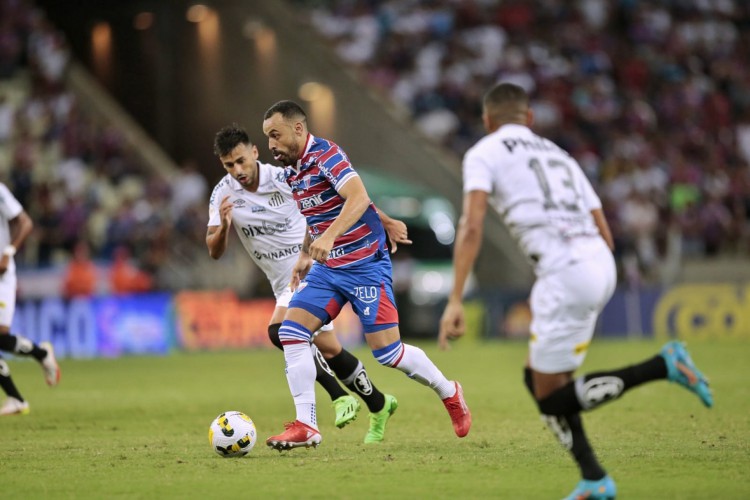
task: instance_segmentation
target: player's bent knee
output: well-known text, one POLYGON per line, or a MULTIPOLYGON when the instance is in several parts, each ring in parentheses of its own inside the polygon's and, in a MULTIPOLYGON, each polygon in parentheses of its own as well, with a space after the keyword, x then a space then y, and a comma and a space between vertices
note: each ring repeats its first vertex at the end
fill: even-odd
POLYGON ((312 338, 312 332, 304 326, 296 322, 288 319, 284 320, 279 330, 279 339, 282 346, 294 344, 306 343, 309 345, 312 338))
POLYGON ((279 336, 279 331, 281 327, 281 323, 276 323, 268 325, 268 335, 269 339, 272 343, 275 346, 279 349, 283 349, 279 336))
POLYGON ((404 347, 401 341, 398 340, 382 348, 372 350, 373 355, 380 365, 391 367, 397 367, 404 353, 404 347))
POLYGON ((10 376, 10 368, 7 363, 7 362, 1 359, 0 360, 0 376, 2 376, 6 377, 10 376))

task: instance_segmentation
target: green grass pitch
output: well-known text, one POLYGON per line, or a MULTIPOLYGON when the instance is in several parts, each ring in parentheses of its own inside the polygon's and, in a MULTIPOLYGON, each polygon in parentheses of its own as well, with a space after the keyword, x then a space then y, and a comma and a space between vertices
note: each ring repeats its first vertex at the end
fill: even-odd
MULTIPOLYGON (((15 380, 30 402, 31 415, 0 418, 0 498, 7 499, 62 498, 78 499, 125 498, 339 498, 560 499, 569 492, 578 479, 577 468, 541 422, 521 380, 526 345, 514 342, 473 343, 465 341, 442 353, 431 343, 421 345, 449 378, 461 380, 473 415, 473 428, 466 439, 455 438, 446 412, 435 394, 397 371, 380 367, 365 348, 356 350, 379 389, 396 395, 400 404, 387 429, 385 443, 365 446, 362 442, 367 426, 367 411, 364 407, 357 421, 340 431, 333 426, 333 411, 325 394, 317 387, 319 421, 324 443, 317 449, 300 449, 282 453, 266 448, 265 437, 282 431, 282 422, 293 419, 293 405, 286 383, 282 353, 274 350, 191 354, 176 353, 166 357, 131 357, 109 360, 62 360, 62 385, 48 389, 35 362, 11 360, 15 380), (242 410, 254 419, 260 436, 252 453, 241 459, 222 459, 210 449, 206 433, 211 420, 224 410, 242 410)), ((738 341, 689 344, 695 362, 711 379, 717 406, 707 411, 695 396, 678 386, 660 381, 632 390, 621 399, 585 415, 585 425, 598 456, 615 479, 622 499, 669 499, 750 498, 750 383, 750 343, 738 341)), ((622 366, 648 357, 661 346, 653 341, 595 341, 581 372, 622 366)))

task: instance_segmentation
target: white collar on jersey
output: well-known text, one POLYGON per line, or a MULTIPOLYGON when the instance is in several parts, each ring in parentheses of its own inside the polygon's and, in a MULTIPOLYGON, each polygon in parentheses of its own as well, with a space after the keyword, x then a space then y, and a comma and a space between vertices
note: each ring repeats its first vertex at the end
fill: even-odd
MULTIPOLYGON (((270 174, 261 162, 256 160, 256 164, 258 169, 258 173, 259 179, 258 188, 260 189, 261 186, 267 182, 270 174)), ((244 187, 230 174, 227 174, 229 179, 229 183, 231 188, 236 191, 243 191, 244 187)))
POLYGON ((305 148, 303 153, 297 161, 295 167, 293 167, 298 173, 301 168, 302 164, 302 160, 308 153, 311 148, 315 138, 309 131, 306 140, 305 148))

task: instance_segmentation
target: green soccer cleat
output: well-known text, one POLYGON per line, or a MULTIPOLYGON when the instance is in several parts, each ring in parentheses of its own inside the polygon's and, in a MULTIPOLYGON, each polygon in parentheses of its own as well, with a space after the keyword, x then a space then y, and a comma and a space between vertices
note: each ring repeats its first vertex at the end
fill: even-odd
POLYGON ((597 481, 589 480, 581 480, 577 485, 574 491, 563 500, 614 500, 616 497, 616 487, 615 483, 609 475, 597 481))
POLYGON ((357 418, 357 414, 361 408, 361 404, 351 395, 345 395, 347 396, 342 396, 333 401, 332 406, 334 407, 336 415, 335 422, 336 427, 342 428, 357 418))
POLYGON ((683 343, 678 341, 670 341, 661 348, 660 354, 665 360, 668 372, 668 380, 680 384, 698 396, 706 407, 711 408, 713 405, 713 395, 706 379, 700 371, 696 367, 683 343))
POLYGON ((391 416, 396 410, 398 406, 398 402, 394 396, 388 394, 384 394, 385 402, 383 409, 378 412, 369 414, 370 423, 368 431, 364 439, 364 444, 377 443, 382 442, 384 438, 385 428, 388 421, 391 416))

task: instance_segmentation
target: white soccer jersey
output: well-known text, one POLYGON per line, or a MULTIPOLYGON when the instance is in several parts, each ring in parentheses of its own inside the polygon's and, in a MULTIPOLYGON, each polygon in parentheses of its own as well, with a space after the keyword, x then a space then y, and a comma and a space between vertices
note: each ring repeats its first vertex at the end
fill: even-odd
POLYGON ((528 127, 508 123, 482 139, 465 154, 463 165, 463 192, 478 190, 489 193, 490 202, 500 215, 539 275, 561 268, 577 260, 582 249, 574 240, 600 235, 590 211, 601 207, 601 202, 575 159, 552 142, 533 133, 528 127))
MULTIPOLYGON (((11 239, 9 221, 19 216, 23 210, 22 206, 10 191, 5 184, 0 183, 0 252, 11 243, 11 239)), ((14 258, 11 256, 6 275, 15 273, 15 265, 14 258)))
POLYGON ((228 174, 215 186, 210 199, 208 226, 221 226, 219 207, 223 198, 228 195, 234 206, 232 212, 232 223, 246 251, 268 278, 277 298, 282 294, 289 283, 294 265, 299 256, 306 229, 304 217, 300 214, 292 197, 291 189, 285 181, 283 169, 259 162, 259 185, 256 192, 251 192, 243 188, 241 184, 228 174))
MULTIPOLYGON (((10 327, 12 323, 15 309, 17 281, 15 270, 15 262, 13 257, 10 257, 8 268, 0 277, 0 325, 10 327)), ((22 214, 23 208, 4 183, 0 183, 0 251, 11 243, 11 239, 9 221, 22 214)))

